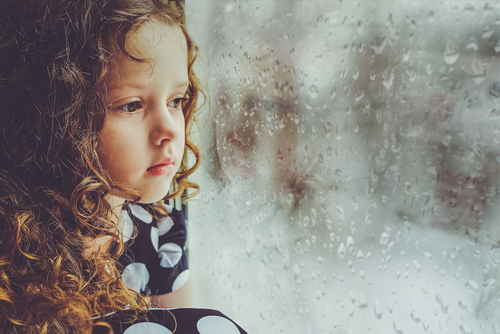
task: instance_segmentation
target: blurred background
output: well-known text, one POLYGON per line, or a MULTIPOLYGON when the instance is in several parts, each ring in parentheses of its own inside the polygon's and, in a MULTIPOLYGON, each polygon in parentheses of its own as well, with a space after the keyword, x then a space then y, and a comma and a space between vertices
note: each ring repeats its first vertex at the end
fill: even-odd
POLYGON ((220 309, 251 333, 500 333, 500 222, 499 218, 500 132, 500 1, 300 1, 186 0, 187 26, 200 48, 197 71, 209 89, 210 105, 198 119, 203 164, 195 178, 203 190, 189 205, 189 250, 191 271, 195 286, 195 306, 220 309))

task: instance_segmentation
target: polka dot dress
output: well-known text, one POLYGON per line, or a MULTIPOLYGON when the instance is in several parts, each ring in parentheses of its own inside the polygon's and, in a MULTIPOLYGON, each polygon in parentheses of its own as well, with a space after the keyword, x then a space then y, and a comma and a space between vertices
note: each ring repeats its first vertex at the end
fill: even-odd
MULTIPOLYGON (((165 204, 169 215, 152 217, 146 209, 147 205, 130 203, 123 208, 120 221, 121 225, 122 236, 127 248, 120 261, 124 269, 122 279, 126 285, 140 293, 163 294, 177 290, 188 280, 189 274, 185 246, 187 234, 186 225, 182 213, 165 204)), ((111 325, 115 334, 169 334, 173 333, 186 334, 247 334, 243 329, 219 311, 207 309, 189 309, 185 308, 171 309, 152 308, 131 323, 124 322, 129 312, 114 313, 96 320, 104 321, 111 325)), ((99 334, 109 332, 103 327, 95 327, 92 334, 99 334)))
MULTIPOLYGON (((112 326, 114 333, 133 334, 170 334, 174 333, 183 334, 247 334, 242 328, 219 311, 207 309, 181 309, 151 309, 137 320, 132 323, 123 323, 119 319, 127 315, 123 313, 111 315, 102 319, 112 326)), ((93 334, 102 334, 107 333, 107 329, 98 327, 93 330, 93 334)))
POLYGON ((185 246, 187 233, 184 219, 181 212, 166 205, 169 216, 157 216, 153 218, 146 209, 147 205, 137 204, 129 204, 122 210, 121 219, 121 224, 123 239, 126 244, 127 248, 120 261, 124 269, 122 279, 126 285, 140 293, 163 294, 177 290, 187 281, 189 274, 185 246), (137 232, 135 239, 130 240, 135 228, 137 232))

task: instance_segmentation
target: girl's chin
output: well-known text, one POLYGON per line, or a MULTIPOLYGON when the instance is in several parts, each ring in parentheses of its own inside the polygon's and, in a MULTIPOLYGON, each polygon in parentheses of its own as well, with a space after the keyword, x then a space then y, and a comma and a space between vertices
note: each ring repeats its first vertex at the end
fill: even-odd
POLYGON ((164 192, 163 192, 152 194, 148 194, 141 197, 139 201, 137 201, 138 203, 147 204, 151 203, 155 203, 161 200, 163 200, 168 193, 168 189, 164 192))

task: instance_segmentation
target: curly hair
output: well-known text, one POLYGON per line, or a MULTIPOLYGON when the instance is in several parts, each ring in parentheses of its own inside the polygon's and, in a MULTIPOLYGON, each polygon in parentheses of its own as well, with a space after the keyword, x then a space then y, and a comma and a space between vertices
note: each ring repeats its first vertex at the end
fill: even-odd
MULTIPOLYGON (((135 61, 146 61, 133 58, 127 51, 127 40, 141 25, 155 18, 181 28, 187 40, 188 54, 189 99, 183 107, 186 126, 186 148, 180 170, 174 177, 175 192, 165 198, 170 198, 182 193, 188 187, 198 189, 197 185, 186 179, 199 165, 199 149, 188 139, 197 106, 198 95, 203 92, 193 70, 197 49, 184 27, 183 6, 175 1, 157 0, 2 0, 0 7, 0 287, 0 327, 7 332, 24 333, 90 333, 95 322, 92 317, 126 309, 141 312, 147 308, 147 299, 123 285, 116 261, 123 252, 124 246, 117 227, 112 221, 112 209, 105 197, 111 189, 120 187, 112 183, 99 161, 96 149, 97 139, 106 117, 104 86, 114 52, 119 50, 135 61), (103 235, 111 236, 113 241, 105 253, 88 255, 87 241, 103 235), (187 163, 188 150, 195 156, 195 164, 190 168, 187 163)), ((119 189, 138 199, 140 195, 131 189, 119 189)))

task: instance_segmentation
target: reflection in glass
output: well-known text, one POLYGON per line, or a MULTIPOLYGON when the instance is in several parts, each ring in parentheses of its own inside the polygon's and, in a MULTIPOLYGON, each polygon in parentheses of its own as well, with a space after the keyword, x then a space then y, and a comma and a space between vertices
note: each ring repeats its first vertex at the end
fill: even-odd
POLYGON ((199 176, 203 190, 197 206, 197 219, 191 219, 190 251, 198 305, 222 309, 254 333, 365 333, 369 332, 500 333, 500 229, 499 218, 500 53, 499 3, 450 1, 434 2, 385 1, 381 2, 251 1, 187 1, 189 24, 202 48, 199 56, 205 61, 211 101, 210 120, 203 127, 205 166, 199 176))

